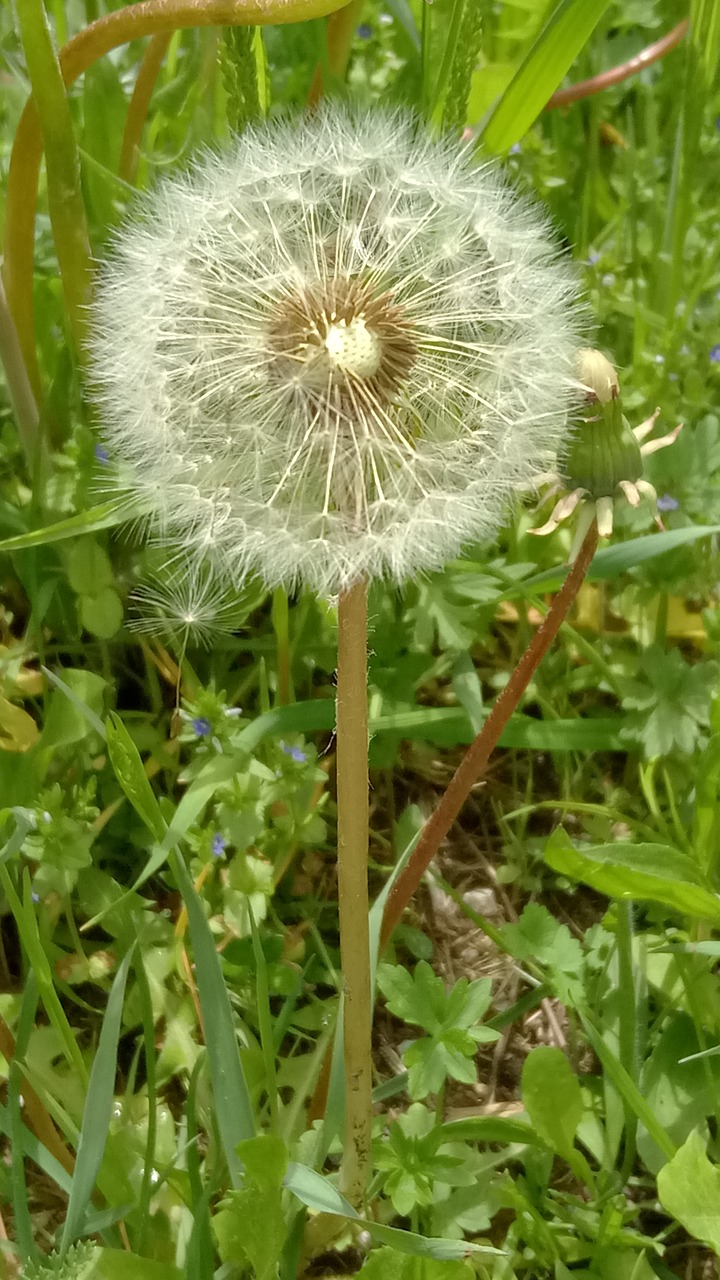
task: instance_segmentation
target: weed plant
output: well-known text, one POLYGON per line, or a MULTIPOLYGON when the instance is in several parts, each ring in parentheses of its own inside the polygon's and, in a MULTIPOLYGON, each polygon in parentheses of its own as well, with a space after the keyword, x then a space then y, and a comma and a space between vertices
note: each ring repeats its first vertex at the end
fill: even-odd
MULTIPOLYGON (((0 1276, 227 1280, 359 1273, 367 1280, 644 1280, 717 1276, 720 1251, 719 1096, 720 994, 720 717, 717 535, 720 531, 719 1, 386 0, 113 4, 18 0, 0 13, 3 285, 0 295, 0 899, 0 1276), (518 493, 512 519, 454 557, 461 538, 394 584, 373 579, 361 608, 342 613, 352 578, 337 581, 341 607, 302 588, 328 572, 299 572, 285 545, 277 577, 222 581, 205 565, 173 566, 119 490, 87 359, 91 282, 142 192, 191 167, 202 147, 227 149, 283 112, 293 120, 325 96, 332 112, 413 111, 427 137, 460 139, 503 166, 512 185, 545 207, 582 284, 591 340, 616 367, 622 399, 598 393, 582 419, 614 414, 618 437, 661 411, 651 443, 683 422, 673 446, 642 459, 658 505, 613 484, 582 494, 588 536, 574 570, 566 568, 577 526, 550 520, 558 495, 518 493), (365 777, 342 763, 343 662, 365 663, 364 610, 369 628, 367 687, 355 681, 369 724, 369 908, 349 921, 367 926, 374 992, 371 1145, 350 1175, 342 998, 358 974, 338 932, 337 849, 343 853, 343 769, 364 805, 365 777), (593 556, 595 529, 612 511, 613 536, 593 556), (556 91, 587 79, 572 101, 554 102, 556 91)), ((550 341, 550 383, 566 356, 550 341)), ((147 479, 161 491, 171 469, 147 479)))

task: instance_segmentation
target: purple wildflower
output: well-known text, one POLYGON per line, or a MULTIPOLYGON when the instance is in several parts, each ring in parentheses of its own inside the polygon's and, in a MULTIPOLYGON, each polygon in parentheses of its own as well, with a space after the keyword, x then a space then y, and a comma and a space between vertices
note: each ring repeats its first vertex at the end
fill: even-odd
POLYGON ((366 40, 371 38, 373 31, 372 26, 368 23, 361 23, 357 29, 357 34, 359 38, 366 40))
POLYGON ((307 759, 307 755, 298 747, 281 742, 280 745, 282 751, 297 763, 305 763, 307 759))
POLYGON ((211 850, 214 857, 221 857, 226 847, 226 841, 221 833, 217 833, 212 837, 211 850))
POLYGON ((109 454, 107 449, 99 443, 94 446, 94 455, 96 460, 102 464, 106 464, 109 460, 109 454))
POLYGON ((667 493, 657 498, 657 506, 658 510, 664 513, 675 511, 679 508, 679 501, 667 493))
POLYGON ((212 732, 212 724, 206 717, 197 717, 192 720, 192 727, 197 737, 208 737, 212 732))
POLYGON ((710 360, 714 363, 720 363, 720 343, 713 345, 710 351, 710 360))

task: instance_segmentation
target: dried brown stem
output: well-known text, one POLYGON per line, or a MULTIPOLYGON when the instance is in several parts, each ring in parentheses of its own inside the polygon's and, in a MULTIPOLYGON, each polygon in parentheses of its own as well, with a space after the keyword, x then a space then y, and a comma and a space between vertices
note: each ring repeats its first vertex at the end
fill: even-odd
POLYGON ((545 618, 494 704, 481 730, 467 751, 438 806, 425 825, 409 861, 390 892, 384 913, 381 935, 381 950, 385 946, 402 914, 418 887, 426 871, 475 784, 480 779, 505 727, 544 656, 555 638, 575 599, 592 560, 597 544, 597 528, 594 521, 562 587, 555 597, 545 618))

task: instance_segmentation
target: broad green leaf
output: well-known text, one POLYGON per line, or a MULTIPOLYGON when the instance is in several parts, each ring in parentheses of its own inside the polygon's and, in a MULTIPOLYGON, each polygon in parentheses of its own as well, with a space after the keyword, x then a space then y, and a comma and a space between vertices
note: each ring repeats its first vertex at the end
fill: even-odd
POLYGON ((545 1145, 545 1141, 533 1126, 525 1121, 502 1117, 478 1116, 450 1121, 435 1126, 432 1132, 433 1142, 439 1146, 446 1143, 459 1141, 492 1144, 518 1144, 545 1145))
POLYGON ((107 683, 102 677, 88 670, 68 668, 64 670, 62 679, 48 668, 42 667, 43 672, 48 680, 63 695, 59 699, 56 693, 52 698, 40 741, 40 747, 59 747, 81 741, 88 735, 88 726, 92 727, 101 737, 105 738, 105 727, 98 713, 102 711, 103 698, 107 683))
POLYGON ((329 1180, 307 1166, 292 1161, 288 1166, 283 1185, 305 1205, 317 1212, 324 1212, 355 1219, 359 1216, 348 1201, 340 1194, 329 1180))
POLYGON ((671 847, 658 844, 633 844, 625 842, 592 846, 581 851, 575 848, 564 830, 560 827, 548 839, 545 849, 545 861, 557 872, 588 884, 600 893, 626 900, 648 900, 658 902, 673 910, 698 918, 720 921, 720 896, 714 893, 691 858, 671 847))
POLYGON ((90 1203, 105 1148, 111 1118, 117 1065, 117 1053, 126 983, 134 946, 124 956, 113 981, 102 1022, 97 1050, 94 1058, 86 1097, 76 1162, 62 1236, 61 1251, 63 1256, 82 1229, 83 1218, 90 1203))
MULTIPOLYGON (((522 714, 512 716, 500 739, 500 745, 508 747, 558 751, 597 751, 622 749, 621 732, 624 718, 612 717, 540 721, 522 714)), ((372 736, 388 732, 407 739, 424 739, 440 745, 454 745, 471 742, 476 734, 464 709, 423 707, 370 718, 370 732, 372 736)), ((324 698, 276 708, 252 721, 238 737, 238 746, 250 752, 267 737, 299 732, 306 733, 330 731, 335 727, 335 700, 324 698)))
POLYGON ((183 1280, 184 1273, 169 1262, 156 1261, 119 1249, 100 1248, 95 1256, 91 1270, 87 1273, 87 1280, 183 1280))
POLYGON ((122 601, 114 588, 108 586, 94 593, 82 595, 79 599, 82 627, 91 634, 101 639, 111 639, 121 627, 124 614, 122 601))
POLYGON ((79 595, 92 595, 112 585, 114 578, 112 566, 108 555, 104 548, 93 538, 83 538, 78 540, 65 550, 64 560, 69 582, 73 590, 79 595))
POLYGON ((283 1211, 282 1194, 279 1187, 261 1188, 253 1184, 232 1192, 228 1195, 212 1218, 212 1228, 217 1240, 221 1260, 226 1264, 232 1264, 245 1270, 249 1262, 255 1280, 274 1280, 277 1274, 277 1267, 288 1233, 288 1225, 283 1211))
POLYGON ((580 1084, 562 1051, 556 1047, 541 1045, 531 1051, 525 1060, 522 1075, 522 1093, 523 1103, 533 1126, 539 1136, 570 1164, 573 1160, 575 1136, 583 1114, 583 1105, 580 1084))
POLYGON ((114 712, 107 718, 106 727, 108 752, 114 772, 125 794, 135 810, 158 841, 162 841, 166 831, 166 826, 156 798, 144 769, 140 755, 125 726, 119 716, 114 712))
MULTIPOLYGON (((720 525, 692 526, 660 532, 613 544, 596 552, 587 575, 587 581, 611 580, 647 561, 683 546, 689 545, 702 538, 720 533, 720 525)), ((564 580, 567 570, 549 570, 524 580, 503 593, 503 599, 527 595, 531 590, 536 593, 558 589, 564 580)))
POLYGON ((288 1167, 288 1159, 286 1145, 280 1138, 267 1133, 243 1141, 239 1145, 238 1151, 245 1168, 247 1178, 252 1180, 262 1190, 277 1190, 282 1186, 288 1167))
POLYGON ((473 1269, 461 1261, 441 1261, 429 1258, 414 1258, 400 1253, 395 1249, 383 1247, 369 1255, 358 1274, 366 1280, 472 1280, 474 1273, 473 1269))
POLYGON ((488 148, 497 153, 507 150, 528 131, 582 50, 611 0, 560 0, 491 114, 482 132, 483 141, 488 148))
POLYGON ((198 988, 213 1087, 214 1107, 224 1151, 233 1183, 236 1187, 242 1175, 242 1164, 237 1152, 238 1145, 244 1140, 255 1136, 255 1123, 247 1085, 241 1061, 233 1013, 213 935, 191 877, 182 858, 172 852, 170 863, 187 910, 189 930, 194 953, 198 988))
POLYGON ((682 1225, 688 1233, 711 1248, 716 1254, 720 1254, 720 1169, 708 1160, 704 1141, 698 1132, 694 1132, 658 1174, 657 1182, 659 1199, 665 1210, 682 1225))

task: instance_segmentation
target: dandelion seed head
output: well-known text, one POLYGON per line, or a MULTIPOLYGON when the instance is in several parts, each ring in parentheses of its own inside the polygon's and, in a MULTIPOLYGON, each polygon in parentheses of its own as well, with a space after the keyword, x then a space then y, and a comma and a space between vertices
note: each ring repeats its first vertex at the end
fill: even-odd
POLYGON ((106 441, 129 487, 152 512, 155 531, 198 559, 208 558, 235 582, 252 569, 270 586, 307 586, 324 595, 336 594, 363 574, 401 580, 440 566, 466 543, 495 535, 516 492, 532 486, 564 443, 577 389, 571 366, 582 324, 574 279, 540 215, 512 192, 495 166, 476 163, 469 146, 427 136, 409 114, 353 111, 334 103, 300 120, 265 122, 246 129, 227 153, 206 155, 144 199, 138 220, 121 229, 100 276, 94 310, 91 372, 104 419, 106 441))

